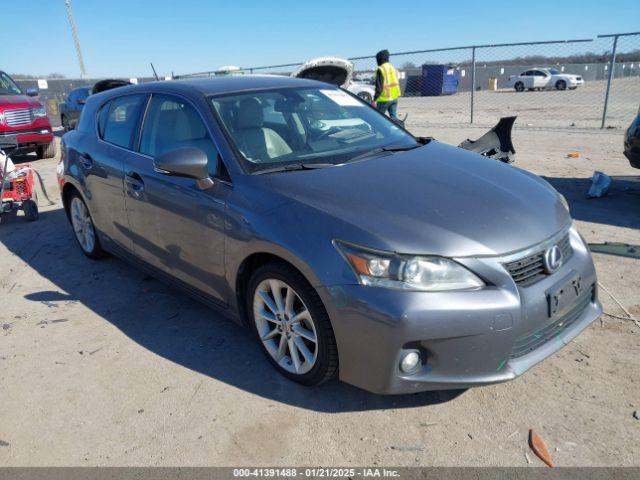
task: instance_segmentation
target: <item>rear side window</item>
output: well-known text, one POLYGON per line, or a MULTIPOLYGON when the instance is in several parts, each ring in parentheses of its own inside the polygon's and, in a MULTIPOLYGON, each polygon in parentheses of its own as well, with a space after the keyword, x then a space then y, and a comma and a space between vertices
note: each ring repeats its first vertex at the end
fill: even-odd
POLYGON ((100 111, 98 118, 98 128, 101 138, 105 141, 128 149, 132 148, 133 140, 135 136, 135 131, 146 96, 145 94, 136 94, 116 98, 104 105, 100 111))
POLYGON ((210 176, 216 176, 215 167, 218 154, 217 150, 209 135, 205 125, 194 107, 181 99, 167 95, 154 94, 149 105, 142 130, 140 142, 140 152, 147 155, 154 157, 168 151, 183 147, 195 147, 205 152, 209 160, 209 172, 210 176))

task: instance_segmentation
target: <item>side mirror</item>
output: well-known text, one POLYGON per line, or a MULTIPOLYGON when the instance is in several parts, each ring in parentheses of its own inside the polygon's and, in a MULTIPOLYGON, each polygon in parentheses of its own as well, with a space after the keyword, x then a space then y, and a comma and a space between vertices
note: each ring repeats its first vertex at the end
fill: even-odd
POLYGON ((26 95, 29 96, 34 97, 38 96, 39 92, 37 88, 36 88, 31 87, 26 89, 26 95))
POLYGON ((159 155, 154 159, 154 169, 159 173, 195 179, 199 188, 204 189, 208 188, 214 184, 209 176, 208 169, 208 157, 202 150, 192 147, 183 147, 166 152, 159 155))

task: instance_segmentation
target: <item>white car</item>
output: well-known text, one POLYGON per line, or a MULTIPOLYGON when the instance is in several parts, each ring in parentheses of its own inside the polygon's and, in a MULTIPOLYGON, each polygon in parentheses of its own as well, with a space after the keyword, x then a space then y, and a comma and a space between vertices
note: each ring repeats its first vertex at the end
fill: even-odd
POLYGON ((510 76, 507 82, 507 86, 515 89, 516 91, 521 92, 526 89, 531 90, 554 89, 561 90, 574 89, 585 84, 582 76, 562 73, 553 68, 534 68, 523 72, 519 75, 514 75, 510 76))
POLYGON ((323 81, 343 88, 356 95, 368 103, 372 103, 374 98, 375 91, 375 87, 369 84, 353 81, 353 75, 354 67, 353 63, 348 60, 337 57, 320 57, 308 61, 301 65, 296 71, 291 74, 292 77, 305 78, 323 81))

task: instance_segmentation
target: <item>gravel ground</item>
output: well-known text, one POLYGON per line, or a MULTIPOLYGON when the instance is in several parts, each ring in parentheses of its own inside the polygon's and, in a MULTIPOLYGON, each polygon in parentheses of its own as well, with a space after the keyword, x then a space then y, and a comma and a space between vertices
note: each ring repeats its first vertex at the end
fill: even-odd
MULTIPOLYGON (((608 317, 594 323, 571 344, 523 376, 510 383, 458 392, 431 393, 396 397, 375 396, 338 382, 307 390, 280 377, 270 367, 247 331, 113 257, 96 263, 83 256, 73 239, 54 186, 57 159, 35 162, 56 205, 43 207, 40 220, 29 224, 19 215, 0 224, 0 400, 0 465, 15 466, 243 465, 320 466, 347 465, 542 466, 527 447, 527 432, 532 427, 544 437, 558 466, 640 466, 640 421, 632 416, 640 407, 640 329, 631 322, 608 317)), ((613 241, 640 244, 640 171, 631 169, 621 153, 621 131, 548 131, 516 130, 513 139, 519 154, 516 165, 543 175, 567 196, 580 230, 589 242, 613 241), (595 168, 616 176, 611 196, 589 201, 583 197, 595 168), (565 158, 567 152, 580 152, 577 159, 565 158)), ((635 315, 640 318, 640 259, 594 254, 600 281, 635 315)), ((441 126, 414 130, 455 144, 483 133, 479 128, 441 126)), ((605 292, 600 293, 606 311, 620 316, 623 312, 605 292)))
MULTIPOLYGON (((516 92, 512 89, 501 89, 497 91, 482 90, 474 93, 474 123, 481 125, 493 125, 500 116, 518 115, 518 125, 534 128, 600 128, 601 124, 606 86, 606 81, 590 81, 574 90, 559 91, 555 90, 516 92)), ((463 92, 451 96, 429 97, 409 97, 400 99, 400 110, 402 116, 409 114, 408 123, 412 125, 445 124, 469 123, 471 92, 463 92)), ((640 76, 621 79, 616 79, 612 84, 607 113, 606 127, 626 128, 638 110, 640 103, 640 76)))

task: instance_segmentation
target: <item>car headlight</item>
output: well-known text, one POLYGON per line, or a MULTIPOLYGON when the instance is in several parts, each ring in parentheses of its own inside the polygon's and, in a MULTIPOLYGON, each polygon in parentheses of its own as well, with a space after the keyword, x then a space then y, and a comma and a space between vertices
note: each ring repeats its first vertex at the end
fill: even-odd
POLYGON ((403 290, 426 291, 439 291, 477 289, 486 284, 473 273, 455 261, 443 257, 433 256, 418 256, 400 255, 390 252, 382 252, 368 249, 336 241, 335 245, 354 271, 359 281, 363 285, 403 290))
POLYGON ((46 109, 42 106, 38 106, 40 107, 33 107, 32 112, 34 117, 46 117, 47 115, 46 109))

